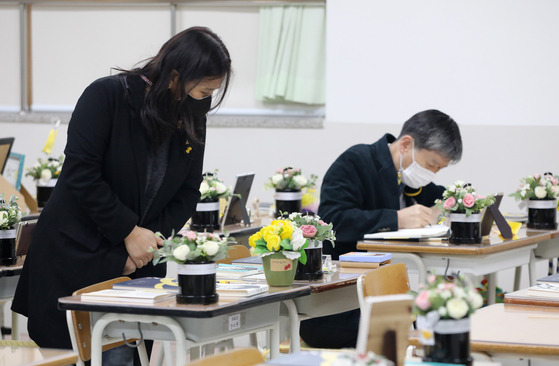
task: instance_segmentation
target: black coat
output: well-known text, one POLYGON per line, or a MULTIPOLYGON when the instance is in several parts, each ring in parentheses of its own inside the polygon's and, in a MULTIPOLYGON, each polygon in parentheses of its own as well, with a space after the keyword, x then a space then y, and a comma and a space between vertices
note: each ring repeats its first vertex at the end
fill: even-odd
MULTIPOLYGON (((171 138, 168 165, 163 182, 143 220, 139 220, 145 203, 144 195, 147 177, 147 159, 150 152, 148 137, 139 117, 146 84, 137 76, 127 76, 127 90, 119 77, 111 76, 94 81, 80 97, 69 124, 64 166, 54 191, 37 224, 12 306, 13 310, 28 317, 28 330, 32 339, 41 347, 71 348, 64 311, 58 310, 57 299, 83 287, 121 275, 128 255, 123 241, 136 225, 160 232, 167 236, 181 228, 195 210, 199 196, 204 150, 203 145, 186 145, 186 136, 177 131, 171 138)), ((165 265, 154 266, 150 264, 136 271, 132 277, 165 276, 165 265)), ((205 124, 205 116, 199 116, 201 123, 205 124)))
MULTIPOLYGON (((329 242, 324 242, 324 252, 331 255, 334 260, 341 254, 356 250, 356 244, 365 234, 383 231, 393 231, 398 229, 397 212, 400 208, 400 189, 398 183, 397 173, 388 147, 395 139, 393 135, 387 134, 371 145, 361 144, 353 146, 340 155, 327 171, 322 183, 318 213, 325 222, 332 222, 336 235, 336 245, 333 249, 329 242)), ((421 189, 420 193, 412 198, 415 202, 429 207, 434 204, 435 199, 442 197, 444 187, 431 183, 421 189)), ((405 204, 409 205, 413 203, 408 197, 405 204)))

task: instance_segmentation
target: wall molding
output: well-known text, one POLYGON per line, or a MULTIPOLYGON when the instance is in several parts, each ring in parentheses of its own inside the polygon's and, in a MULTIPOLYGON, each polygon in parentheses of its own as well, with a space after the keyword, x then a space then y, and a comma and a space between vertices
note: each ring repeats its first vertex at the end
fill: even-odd
MULTIPOLYGON (((320 129, 324 128, 324 117, 286 116, 245 115, 228 115, 218 114, 212 115, 211 112, 208 116, 208 122, 207 126, 210 128, 274 128, 297 129, 320 129)), ((60 118, 62 124, 67 124, 71 116, 71 112, 0 112, 0 122, 12 123, 40 123, 49 124, 60 118)))

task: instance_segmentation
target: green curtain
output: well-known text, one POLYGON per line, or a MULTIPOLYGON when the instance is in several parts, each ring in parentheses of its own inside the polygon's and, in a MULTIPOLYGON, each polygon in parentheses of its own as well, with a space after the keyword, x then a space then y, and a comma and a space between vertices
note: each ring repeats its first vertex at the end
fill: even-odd
POLYGON ((308 104, 324 104, 326 91, 325 74, 325 47, 326 19, 324 6, 279 6, 275 7, 262 7, 260 11, 260 22, 258 52, 258 64, 256 88, 256 98, 266 102, 294 102, 308 104))

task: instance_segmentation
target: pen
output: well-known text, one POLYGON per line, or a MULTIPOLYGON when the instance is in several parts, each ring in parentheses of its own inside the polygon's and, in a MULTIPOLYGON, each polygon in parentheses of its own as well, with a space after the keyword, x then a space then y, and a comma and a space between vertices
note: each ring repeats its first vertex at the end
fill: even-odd
POLYGON ((244 283, 244 281, 238 280, 218 280, 215 282, 223 284, 238 283, 244 283))

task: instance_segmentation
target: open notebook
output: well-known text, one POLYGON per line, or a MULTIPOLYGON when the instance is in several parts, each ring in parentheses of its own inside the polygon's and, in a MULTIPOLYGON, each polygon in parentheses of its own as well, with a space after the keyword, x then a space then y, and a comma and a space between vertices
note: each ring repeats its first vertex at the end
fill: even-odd
POLYGON ((380 232, 369 234, 364 234, 364 239, 384 240, 388 239, 393 240, 415 240, 433 238, 443 238, 448 236, 449 227, 445 225, 431 225, 423 228, 409 229, 401 229, 397 231, 380 232))

